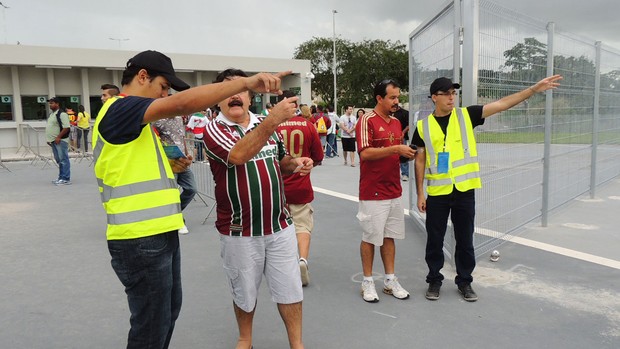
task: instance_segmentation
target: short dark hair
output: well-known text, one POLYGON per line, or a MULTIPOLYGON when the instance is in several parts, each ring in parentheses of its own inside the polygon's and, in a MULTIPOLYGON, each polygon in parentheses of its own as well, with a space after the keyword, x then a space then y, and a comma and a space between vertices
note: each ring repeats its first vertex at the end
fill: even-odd
POLYGON ((101 90, 111 90, 110 93, 111 95, 115 96, 119 94, 120 94, 120 90, 116 85, 110 84, 105 84, 101 85, 101 90))
MULTIPOLYGON (((221 72, 217 75, 215 81, 214 79, 213 83, 219 83, 224 81, 231 77, 248 77, 247 73, 240 69, 233 68, 229 68, 221 72)), ((250 98, 254 98, 254 92, 250 90, 249 93, 250 98)))
POLYGON ((387 92, 387 87, 391 85, 395 88, 400 88, 400 85, 395 80, 391 79, 386 79, 377 83, 374 88, 374 93, 373 95, 376 100, 376 96, 380 96, 383 98, 386 96, 387 92))
POLYGON ((331 104, 327 106, 328 113, 329 112, 333 112, 334 110, 333 104, 332 106, 331 104))
POLYGON ((224 82, 222 81, 226 80, 231 77, 248 77, 248 75, 242 70, 241 69, 229 68, 219 73, 216 78, 214 82, 215 83, 224 82))
POLYGON ((349 107, 353 108, 353 105, 349 104, 346 104, 345 106, 345 110, 349 108, 349 107))

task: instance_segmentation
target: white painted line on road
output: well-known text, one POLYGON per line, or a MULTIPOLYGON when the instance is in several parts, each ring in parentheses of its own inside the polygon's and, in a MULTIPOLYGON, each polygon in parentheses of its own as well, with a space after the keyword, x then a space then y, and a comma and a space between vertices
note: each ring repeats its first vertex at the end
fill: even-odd
POLYGON ((499 233, 487 229, 477 228, 476 233, 492 237, 496 237, 508 241, 521 245, 530 247, 549 252, 569 257, 604 266, 620 270, 620 261, 618 261, 586 253, 549 244, 524 238, 516 236, 502 237, 498 237, 499 233))
MULTIPOLYGON (((573 258, 600 265, 620 270, 620 261, 615 260, 590 254, 549 244, 528 239, 516 236, 500 237, 501 233, 481 228, 476 228, 476 233, 492 237, 501 239, 525 246, 573 258)), ((355 202, 359 202, 358 197, 337 192, 317 187, 313 187, 316 192, 355 202)), ((406 215, 409 215, 409 210, 405 209, 404 211, 406 215)))
POLYGON ((397 317, 392 315, 387 314, 376 311, 373 311, 373 313, 384 316, 389 317, 395 319, 397 319, 397 317))
POLYGON ((317 192, 335 197, 355 202, 359 202, 359 200, 357 196, 355 196, 344 194, 326 189, 321 188, 313 186, 314 191, 317 192))

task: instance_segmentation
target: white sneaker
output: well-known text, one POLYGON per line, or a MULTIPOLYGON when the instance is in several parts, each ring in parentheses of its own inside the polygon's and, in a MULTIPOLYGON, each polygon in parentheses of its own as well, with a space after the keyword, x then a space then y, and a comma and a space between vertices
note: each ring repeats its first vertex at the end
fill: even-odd
POLYGON ((55 185, 59 186, 60 185, 71 185, 71 182, 67 180, 60 179, 55 182, 55 185))
POLYGON ((362 282, 361 289, 361 293, 364 300, 364 301, 374 303, 378 302, 379 300, 375 287, 374 281, 369 281, 365 280, 362 282))
POLYGON ((397 278, 395 278, 385 283, 383 290, 384 293, 387 294, 393 295, 395 298, 400 299, 406 299, 410 297, 409 292, 404 289, 399 283, 397 278))
POLYGON ((299 263, 301 275, 302 286, 307 286, 309 283, 309 272, 308 263, 306 259, 302 258, 299 258, 299 263))
POLYGON ((183 227, 178 230, 178 233, 182 235, 188 234, 189 232, 189 231, 186 225, 183 226, 183 227))
POLYGON ((407 182, 409 178, 407 175, 402 175, 402 181, 403 181, 407 182))

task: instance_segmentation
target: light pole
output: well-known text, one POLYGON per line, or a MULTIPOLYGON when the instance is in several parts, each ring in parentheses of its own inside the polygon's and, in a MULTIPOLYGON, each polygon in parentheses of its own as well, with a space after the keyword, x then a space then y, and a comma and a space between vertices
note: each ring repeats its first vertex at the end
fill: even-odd
POLYGON ((114 41, 118 41, 119 49, 121 48, 121 42, 123 41, 127 41, 131 39, 127 38, 114 38, 110 37, 109 39, 114 41))
POLYGON ((336 10, 332 10, 333 14, 333 74, 334 96, 334 111, 337 115, 338 114, 337 103, 337 70, 336 49, 336 42, 335 21, 335 16, 338 11, 336 10))
POLYGON ((4 44, 7 44, 7 39, 8 35, 7 31, 6 14, 6 9, 9 9, 10 7, 5 5, 1 2, 0 1, 0 5, 2 8, 3 16, 4 34, 4 44))

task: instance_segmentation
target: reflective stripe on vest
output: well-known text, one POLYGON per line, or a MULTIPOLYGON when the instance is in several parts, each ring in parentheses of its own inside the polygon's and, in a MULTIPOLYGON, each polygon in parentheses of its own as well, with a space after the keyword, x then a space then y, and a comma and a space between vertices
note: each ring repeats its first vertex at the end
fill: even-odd
POLYGON ((459 108, 453 110, 449 121, 447 130, 453 129, 458 125, 460 136, 460 142, 456 142, 453 135, 449 131, 447 136, 444 135, 436 120, 432 114, 427 118, 418 122, 418 128, 425 143, 427 156, 426 161, 426 168, 427 190, 430 196, 450 194, 455 186, 460 191, 465 191, 476 188, 480 188, 481 184, 475 139, 473 136, 473 129, 467 121, 470 115, 465 115, 466 110, 459 108), (439 136, 435 133, 441 133, 441 136, 445 136, 444 146, 448 148, 450 161, 448 173, 438 173, 437 162, 438 156, 438 152, 431 139, 439 136), (432 126, 435 131, 431 137, 431 118, 437 125, 432 126), (456 121, 451 118, 458 120, 456 125, 450 123, 456 121))
POLYGON ((179 192, 167 160, 164 156, 159 141, 149 124, 144 126, 138 138, 126 144, 119 145, 107 143, 99 133, 99 124, 106 114, 109 108, 118 98, 105 103, 98 116, 93 131, 93 154, 95 161, 95 172, 100 191, 101 199, 107 214, 108 228, 108 240, 129 239, 153 235, 177 229, 183 225, 181 213, 179 192))

